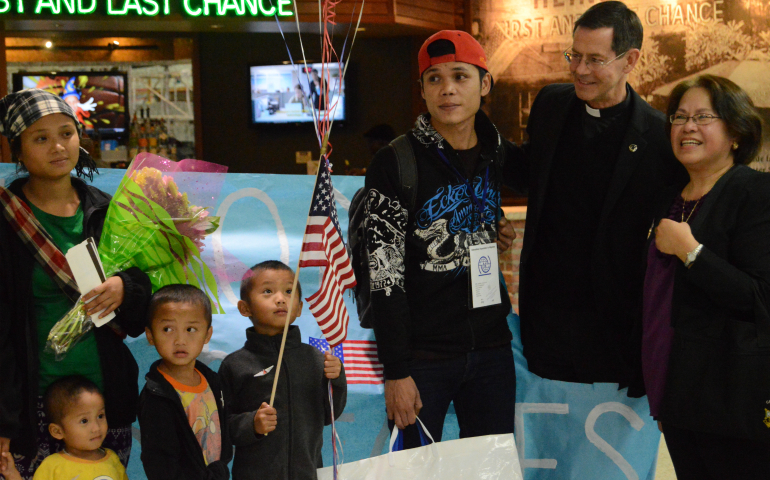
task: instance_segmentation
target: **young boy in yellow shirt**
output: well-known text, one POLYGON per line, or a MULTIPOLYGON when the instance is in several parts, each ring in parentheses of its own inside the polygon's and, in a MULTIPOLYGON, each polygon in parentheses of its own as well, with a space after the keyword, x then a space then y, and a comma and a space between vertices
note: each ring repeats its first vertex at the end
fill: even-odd
MULTIPOLYGON (((100 447, 107 434, 108 428, 103 397, 98 388, 93 382, 82 376, 67 376, 57 380, 48 387, 44 396, 44 408, 50 421, 49 432, 54 438, 64 442, 64 449, 47 457, 36 470, 33 480, 53 480, 77 478, 83 480, 109 479, 114 480, 128 480, 125 469, 116 454, 112 450, 100 447)), ((8 467, 2 472, 7 480, 22 480, 12 458, 8 457, 8 467)))

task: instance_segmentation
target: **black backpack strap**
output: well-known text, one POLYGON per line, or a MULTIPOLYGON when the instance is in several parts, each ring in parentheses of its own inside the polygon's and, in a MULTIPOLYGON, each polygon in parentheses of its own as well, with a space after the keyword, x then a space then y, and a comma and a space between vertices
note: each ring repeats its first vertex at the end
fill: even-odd
POLYGON ((406 134, 399 136, 390 143, 391 148, 395 151, 401 188, 401 192, 402 200, 407 211, 411 211, 416 202, 417 186, 418 177, 416 160, 413 148, 406 134))

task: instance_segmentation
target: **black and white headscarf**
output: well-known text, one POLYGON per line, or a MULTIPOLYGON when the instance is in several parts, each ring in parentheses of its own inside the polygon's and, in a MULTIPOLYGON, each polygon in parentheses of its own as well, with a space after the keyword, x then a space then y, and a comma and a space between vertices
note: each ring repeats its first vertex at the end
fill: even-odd
MULTIPOLYGON (((23 131, 45 116, 58 113, 62 113, 73 119, 77 128, 79 137, 82 133, 82 126, 72 108, 61 97, 41 89, 26 89, 21 91, 8 94, 0 100, 0 134, 5 136, 11 141, 19 137, 23 131)), ((76 175, 85 176, 93 181, 93 174, 98 172, 94 160, 84 148, 80 147, 78 162, 76 168, 76 175)))
POLYGON ((17 138, 25 130, 41 118, 50 114, 61 113, 71 117, 76 124, 79 134, 82 127, 73 109, 62 99, 58 96, 41 89, 28 89, 9 94, 0 100, 0 133, 10 140, 17 138))

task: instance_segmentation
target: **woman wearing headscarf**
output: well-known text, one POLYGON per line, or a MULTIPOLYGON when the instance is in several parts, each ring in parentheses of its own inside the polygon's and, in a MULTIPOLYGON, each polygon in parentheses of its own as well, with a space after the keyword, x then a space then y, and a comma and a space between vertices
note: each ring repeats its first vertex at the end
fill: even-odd
MULTIPOLYGON (((135 267, 118 273, 90 292, 84 292, 89 314, 101 312, 100 317, 114 311, 118 315, 108 325, 92 330, 59 361, 45 349, 47 336, 52 326, 72 308, 79 295, 64 253, 90 236, 99 242, 110 196, 83 181, 82 176, 92 180, 97 168, 94 161, 80 145, 81 126, 73 109, 59 97, 43 90, 29 89, 7 95, 0 102, 0 132, 8 138, 14 159, 23 175, 5 188, 0 188, 0 205, 3 215, 0 219, 0 452, 12 451, 18 471, 29 480, 43 458, 63 448, 48 433, 48 423, 42 407, 42 396, 47 386, 58 378, 75 374, 85 376, 97 384, 104 394, 109 431, 102 446, 112 449, 127 464, 131 446, 131 424, 134 420, 138 395, 138 366, 123 341, 126 335, 137 336, 144 330, 146 308, 151 292, 149 277, 135 267)), ((0 473, 7 467, 5 458, 0 458, 0 473)))

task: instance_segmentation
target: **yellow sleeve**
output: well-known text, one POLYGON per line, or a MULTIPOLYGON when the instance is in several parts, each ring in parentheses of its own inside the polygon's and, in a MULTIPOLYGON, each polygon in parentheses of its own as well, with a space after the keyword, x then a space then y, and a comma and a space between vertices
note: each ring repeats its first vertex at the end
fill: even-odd
POLYGON ((118 475, 117 480, 128 480, 127 472, 125 468, 121 463, 119 458, 115 452, 109 449, 105 449, 109 452, 110 458, 110 462, 112 463, 113 467, 118 475))
POLYGON ((54 456, 50 456, 45 459, 37 469, 33 477, 33 480, 55 480, 55 469, 57 463, 54 456))

